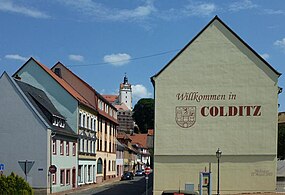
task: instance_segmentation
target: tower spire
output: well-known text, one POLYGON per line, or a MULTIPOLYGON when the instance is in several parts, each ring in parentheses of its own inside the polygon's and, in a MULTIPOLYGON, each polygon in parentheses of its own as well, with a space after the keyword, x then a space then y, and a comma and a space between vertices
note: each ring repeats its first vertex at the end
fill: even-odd
POLYGON ((124 82, 124 84, 128 84, 128 79, 125 71, 124 82))

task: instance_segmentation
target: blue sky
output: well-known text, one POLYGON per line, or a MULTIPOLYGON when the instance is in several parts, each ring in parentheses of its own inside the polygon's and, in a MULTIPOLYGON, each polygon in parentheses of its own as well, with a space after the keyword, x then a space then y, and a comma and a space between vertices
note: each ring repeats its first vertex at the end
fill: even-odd
MULTIPOLYGON (((134 97, 135 101, 142 97, 153 97, 153 87, 149 79, 163 67, 216 15, 217 15, 235 32, 278 71, 285 74, 285 1, 281 0, 223 0, 210 1, 178 0, 0 0, 0 75, 5 70, 11 75, 31 56, 51 68, 57 61, 61 62, 102 94, 113 94, 118 91, 119 83, 123 81, 124 74, 127 73, 130 82, 133 86, 134 97)), ((279 77, 279 86, 284 87, 284 92, 279 95, 280 111, 285 111, 285 75, 279 77)))

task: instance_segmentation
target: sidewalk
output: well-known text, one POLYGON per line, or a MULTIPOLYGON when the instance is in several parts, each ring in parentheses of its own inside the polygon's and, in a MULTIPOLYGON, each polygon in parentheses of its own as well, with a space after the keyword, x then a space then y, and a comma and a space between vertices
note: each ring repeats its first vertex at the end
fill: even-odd
POLYGON ((113 178, 102 182, 103 183, 89 184, 83 185, 71 190, 63 191, 64 192, 51 193, 54 195, 67 195, 75 193, 79 193, 84 191, 98 187, 99 187, 109 184, 114 183, 120 181, 120 177, 115 177, 117 178, 113 178))

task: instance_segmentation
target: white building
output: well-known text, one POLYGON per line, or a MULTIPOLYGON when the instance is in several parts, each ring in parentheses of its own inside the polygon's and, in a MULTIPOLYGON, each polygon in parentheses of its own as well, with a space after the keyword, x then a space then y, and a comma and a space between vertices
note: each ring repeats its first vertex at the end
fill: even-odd
POLYGON ((131 85, 128 81, 128 79, 126 75, 124 77, 124 82, 120 84, 119 95, 119 103, 123 103, 127 106, 129 110, 132 110, 133 109, 132 104, 132 89, 131 85))

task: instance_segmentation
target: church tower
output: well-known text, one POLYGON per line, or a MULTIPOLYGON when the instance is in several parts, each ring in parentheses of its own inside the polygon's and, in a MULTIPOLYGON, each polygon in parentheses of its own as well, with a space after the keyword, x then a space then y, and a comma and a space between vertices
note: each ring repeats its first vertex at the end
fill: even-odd
POLYGON ((120 103, 124 103, 128 108, 130 110, 134 109, 132 107, 132 90, 131 85, 128 81, 128 79, 126 75, 126 72, 125 74, 123 83, 120 84, 119 97, 119 101, 120 103))

